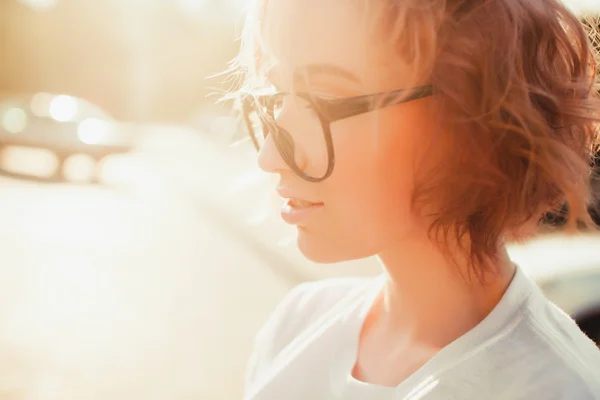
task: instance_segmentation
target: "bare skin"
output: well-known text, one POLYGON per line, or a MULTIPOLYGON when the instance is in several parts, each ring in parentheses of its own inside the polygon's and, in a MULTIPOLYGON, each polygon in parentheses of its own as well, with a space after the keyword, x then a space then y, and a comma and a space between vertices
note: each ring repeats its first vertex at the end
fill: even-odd
POLYGON ((428 244, 422 239, 404 243, 414 251, 424 245, 418 256, 411 259, 399 248, 394 249, 397 254, 387 253, 378 255, 387 275, 386 287, 368 315, 362 330, 356 365, 352 375, 359 380, 384 386, 396 386, 421 367, 443 348, 473 328, 489 314, 501 299, 515 273, 515 268, 506 255, 500 259, 497 272, 489 277, 485 286, 476 280, 469 283, 462 276, 458 276, 454 265, 449 265, 443 256, 434 249, 427 248, 428 244), (407 268, 394 267, 400 263, 412 266, 407 268))
MULTIPOLYGON (((430 168, 441 148, 431 152, 426 144, 433 140, 438 129, 430 113, 431 99, 422 99, 339 121, 331 126, 337 162, 332 176, 320 184, 303 181, 290 170, 277 151, 272 140, 268 138, 259 155, 259 164, 263 170, 279 175, 279 190, 324 206, 298 225, 298 247, 308 259, 323 263, 343 261, 377 255, 387 279, 384 290, 370 312, 363 327, 353 376, 366 382, 394 387, 412 374, 444 347, 474 327, 489 314, 501 298, 514 274, 514 267, 506 255, 503 245, 499 245, 495 273, 487 275, 485 285, 476 280, 470 282, 463 277, 469 274, 465 255, 458 252, 454 255, 459 262, 455 266, 425 234, 429 222, 411 208, 411 195, 420 170, 430 168)), ((270 75, 278 91, 309 90, 317 96, 337 98, 406 88, 403 76, 407 76, 407 68, 381 41, 368 34, 361 23, 359 10, 344 0, 278 0, 270 11, 265 38, 277 62, 270 75), (343 69, 356 78, 324 73, 308 75, 308 82, 291 79, 298 71, 317 64, 327 64, 343 69)), ((314 144, 304 142, 297 128, 306 122, 294 120, 294 116, 283 113, 279 125, 286 127, 300 144, 297 157, 308 168, 319 161, 307 159, 301 152, 314 144)))

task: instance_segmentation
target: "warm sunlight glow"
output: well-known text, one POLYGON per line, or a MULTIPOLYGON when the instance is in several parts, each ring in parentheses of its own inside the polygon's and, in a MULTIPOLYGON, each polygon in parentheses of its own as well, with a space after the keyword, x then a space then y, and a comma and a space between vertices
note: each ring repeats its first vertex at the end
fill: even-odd
POLYGON ((156 171, 156 167, 149 163, 142 157, 134 155, 111 155, 102 160, 97 168, 99 181, 108 185, 141 187, 152 190, 159 190, 164 183, 160 176, 160 172, 156 171))
POLYGON ((61 122, 65 122, 73 120, 76 116, 78 112, 78 106, 76 100, 70 96, 62 95, 54 98, 50 105, 50 116, 57 121, 61 122))
MULTIPOLYGON (((116 327, 124 318, 122 312, 128 305, 115 289, 109 273, 77 256, 57 260, 48 260, 46 267, 40 267, 32 273, 30 285, 31 295, 6 317, 6 336, 17 346, 31 351, 46 350, 37 354, 39 358, 50 355, 55 366, 54 371, 60 371, 59 367, 66 367, 87 361, 88 368, 91 361, 100 359, 105 351, 111 347, 111 327, 116 327)), ((49 386, 40 391, 49 399, 49 386)), ((87 231, 83 230, 72 234, 85 235, 87 231)))
POLYGON ((27 114, 20 108, 15 107, 10 109, 5 112, 2 121, 2 127, 8 132, 14 134, 20 133, 26 129, 28 122, 27 114))
POLYGON ((178 7, 182 13, 187 14, 197 14, 203 11, 207 5, 207 1, 203 0, 177 0, 178 7))

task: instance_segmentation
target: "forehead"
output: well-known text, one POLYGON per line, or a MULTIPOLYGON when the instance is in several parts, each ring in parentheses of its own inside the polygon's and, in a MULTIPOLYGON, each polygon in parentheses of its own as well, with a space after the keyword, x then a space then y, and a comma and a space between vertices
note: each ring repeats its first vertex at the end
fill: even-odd
POLYGON ((378 40, 362 5, 358 1, 346 0, 269 0, 263 14, 261 38, 266 52, 278 71, 285 75, 312 64, 332 64, 348 70, 365 82, 373 81, 373 77, 389 81, 390 68, 391 63, 389 46, 384 45, 383 40, 378 40))

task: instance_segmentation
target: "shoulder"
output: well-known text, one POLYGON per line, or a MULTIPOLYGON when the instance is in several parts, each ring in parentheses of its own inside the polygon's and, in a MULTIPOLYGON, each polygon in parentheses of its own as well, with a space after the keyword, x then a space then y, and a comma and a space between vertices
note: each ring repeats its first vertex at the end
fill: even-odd
POLYGON ((507 339, 505 350, 505 354, 518 349, 519 357, 515 361, 510 381, 506 387, 516 399, 542 398, 560 400, 572 399, 593 400, 600 400, 600 351, 594 342, 585 335, 568 315, 544 297, 540 297, 531 302, 526 309, 522 321, 507 339), (521 392, 521 398, 516 395, 521 392))
POLYGON ((464 357, 447 369, 444 376, 440 376, 440 386, 448 393, 478 392, 482 398, 493 399, 529 400, 533 399, 556 400, 600 400, 600 351, 592 341, 580 330, 572 319, 540 294, 530 297, 506 323, 501 330, 476 347, 464 350, 464 357))
POLYGON ((557 306, 546 299, 537 307, 531 309, 531 325, 545 344, 549 362, 555 361, 554 368, 549 366, 556 377, 556 381, 560 383, 562 377, 564 385, 555 388, 558 393, 567 390, 562 398, 575 398, 600 400, 600 350, 596 344, 582 332, 573 319, 557 306), (581 394, 580 397, 569 397, 568 392, 581 394))
POLYGON ((247 369, 246 385, 259 378, 262 371, 266 370, 278 354, 296 337, 306 329, 337 310, 349 301, 359 297, 373 281, 373 278, 337 278, 303 283, 293 288, 277 306, 258 333, 255 339, 254 347, 250 362, 247 369))
POLYGON ((304 283, 297 286, 291 291, 275 309, 258 335, 267 338, 275 343, 275 350, 280 350, 295 336, 321 317, 333 311, 337 306, 342 307, 346 300, 354 299, 365 291, 372 279, 366 278, 338 278, 304 283))
POLYGON ((336 278, 325 280, 303 283, 295 287, 288 293, 271 314, 257 336, 257 341, 268 341, 270 345, 270 351, 273 356, 302 331, 327 314, 331 313, 336 307, 342 307, 346 300, 356 298, 367 288, 372 279, 366 278, 336 278))

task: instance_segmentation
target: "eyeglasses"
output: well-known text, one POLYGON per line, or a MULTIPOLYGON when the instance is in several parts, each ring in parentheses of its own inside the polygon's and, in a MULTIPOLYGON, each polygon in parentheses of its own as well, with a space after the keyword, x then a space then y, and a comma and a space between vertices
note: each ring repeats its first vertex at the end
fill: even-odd
POLYGON ((431 96, 434 91, 433 86, 429 85, 414 88, 341 99, 320 99, 305 93, 278 93, 266 95, 246 95, 241 98, 243 115, 251 139, 258 152, 268 136, 272 137, 278 151, 290 169, 303 179, 312 182, 320 182, 326 179, 332 174, 335 163, 335 156, 331 131, 331 124, 337 121, 387 107, 431 96), (287 129, 282 126, 283 117, 289 115, 295 124, 293 129, 287 129))

